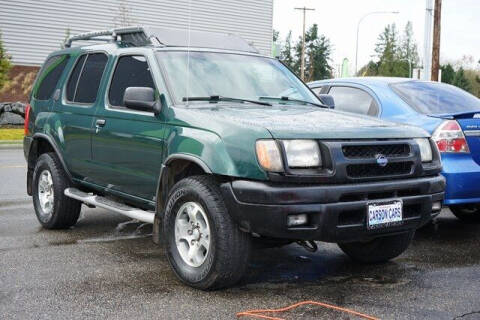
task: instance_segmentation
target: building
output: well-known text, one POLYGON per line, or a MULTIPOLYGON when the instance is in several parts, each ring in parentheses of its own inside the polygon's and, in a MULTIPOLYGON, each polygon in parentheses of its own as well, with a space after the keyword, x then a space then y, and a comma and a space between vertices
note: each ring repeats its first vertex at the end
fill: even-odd
POLYGON ((238 34, 252 44, 263 54, 269 55, 272 47, 272 28, 273 0, 104 0, 100 1, 96 0, 0 0, 0 29, 4 45, 14 65, 11 71, 10 79, 15 79, 7 92, 0 93, 0 101, 10 101, 25 100, 25 92, 32 77, 49 53, 60 48, 66 36, 94 30, 109 29, 115 26, 142 25, 172 28, 190 28, 195 30, 238 34))

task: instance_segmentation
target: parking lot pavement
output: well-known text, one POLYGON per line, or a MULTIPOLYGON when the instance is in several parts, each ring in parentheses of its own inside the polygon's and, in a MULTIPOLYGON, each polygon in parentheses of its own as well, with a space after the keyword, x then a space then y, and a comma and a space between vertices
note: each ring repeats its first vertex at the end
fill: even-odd
POLYGON ((27 166, 23 154, 23 150, 16 148, 18 149, 0 149, 0 203, 4 203, 8 201, 16 202, 29 200, 26 194, 25 183, 27 166))
MULTIPOLYGON (((121 216, 99 209, 83 208, 81 218, 76 226, 70 230, 54 231, 43 230, 37 223, 31 203, 25 201, 25 167, 16 167, 24 163, 21 150, 0 151, 0 319, 79 319, 89 318, 112 319, 235 319, 235 313, 246 309, 275 308, 289 305, 301 300, 315 300, 334 304, 385 319, 480 319, 480 226, 462 224, 446 210, 433 223, 417 233, 414 243, 406 253, 392 262, 383 265, 363 266, 352 263, 334 244, 320 244, 318 252, 309 254, 296 244, 277 249, 257 250, 253 252, 247 275, 237 287, 215 292, 202 292, 186 287, 178 282, 169 268, 162 248, 153 244, 150 238, 151 226, 133 222, 121 216)), ((349 316, 316 307, 305 307, 281 316, 291 319, 350 319, 349 316)))

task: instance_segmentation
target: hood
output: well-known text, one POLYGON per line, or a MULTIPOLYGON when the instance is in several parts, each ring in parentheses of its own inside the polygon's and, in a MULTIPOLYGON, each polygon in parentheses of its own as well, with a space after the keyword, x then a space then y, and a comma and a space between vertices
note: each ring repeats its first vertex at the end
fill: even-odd
POLYGON ((228 122, 235 126, 262 127, 269 131, 274 138, 287 139, 303 138, 322 139, 367 139, 390 138, 408 138, 429 137, 428 133, 420 128, 380 120, 370 117, 311 106, 297 105, 290 104, 286 105, 260 106, 243 104, 220 103, 216 104, 189 105, 188 112, 199 119, 208 117, 209 121, 216 121, 228 122))

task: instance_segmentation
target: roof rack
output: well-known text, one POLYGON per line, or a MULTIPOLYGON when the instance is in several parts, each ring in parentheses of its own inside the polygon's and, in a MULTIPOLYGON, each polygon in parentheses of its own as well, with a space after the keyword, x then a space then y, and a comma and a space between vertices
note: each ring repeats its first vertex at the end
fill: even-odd
POLYGON ((258 53, 258 50, 242 38, 236 35, 201 31, 191 31, 179 29, 172 29, 151 27, 133 26, 84 33, 70 37, 65 42, 65 48, 71 47, 73 41, 106 41, 115 42, 120 41, 128 43, 134 46, 158 45, 169 47, 195 47, 220 49, 258 53), (110 36, 110 38, 105 39, 106 36, 110 36))
POLYGON ((71 47, 72 42, 77 41, 106 41, 115 42, 119 40, 118 38, 124 36, 128 38, 134 36, 142 38, 143 43, 140 42, 133 45, 141 46, 149 44, 148 39, 142 37, 146 36, 144 29, 142 27, 138 27, 129 27, 117 28, 106 30, 95 31, 84 33, 69 37, 64 44, 66 48, 71 47), (110 36, 110 39, 101 38, 101 37, 110 36))

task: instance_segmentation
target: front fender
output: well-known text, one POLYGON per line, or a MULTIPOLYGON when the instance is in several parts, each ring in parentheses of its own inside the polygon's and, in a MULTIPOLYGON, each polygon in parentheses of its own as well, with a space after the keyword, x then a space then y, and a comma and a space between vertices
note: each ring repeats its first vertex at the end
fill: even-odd
POLYGON ((254 148, 256 140, 254 136, 246 135, 235 135, 235 140, 231 139, 223 139, 215 133, 202 129, 187 127, 171 126, 166 138, 167 148, 166 161, 176 156, 187 156, 197 159, 196 163, 200 165, 205 171, 220 175, 253 179, 266 180, 268 175, 261 169, 257 161, 254 148))

